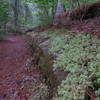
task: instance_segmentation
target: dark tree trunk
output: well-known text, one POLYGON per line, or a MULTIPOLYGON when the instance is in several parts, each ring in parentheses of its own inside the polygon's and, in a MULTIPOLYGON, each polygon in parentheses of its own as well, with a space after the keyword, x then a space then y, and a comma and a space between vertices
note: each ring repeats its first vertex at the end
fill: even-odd
POLYGON ((16 32, 18 29, 18 19, 19 11, 18 13, 19 9, 19 0, 15 0, 14 3, 14 31, 16 32))

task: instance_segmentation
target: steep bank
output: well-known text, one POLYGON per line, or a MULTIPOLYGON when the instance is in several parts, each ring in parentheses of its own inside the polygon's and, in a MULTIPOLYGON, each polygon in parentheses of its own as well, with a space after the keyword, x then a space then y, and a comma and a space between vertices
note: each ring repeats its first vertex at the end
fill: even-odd
MULTIPOLYGON (((50 56, 47 49, 49 48, 45 46, 45 41, 49 39, 43 38, 45 37, 40 37, 40 40, 38 36, 33 37, 29 36, 29 40, 31 40, 31 42, 32 54, 34 58, 33 58, 35 62, 35 63, 42 71, 44 75, 42 76, 45 78, 45 82, 48 87, 48 97, 47 95, 46 100, 52 100, 53 97, 57 91, 57 87, 59 83, 59 82, 56 75, 54 74, 53 67, 53 60, 51 54, 50 56)), ((36 33, 35 35, 37 35, 36 33)))

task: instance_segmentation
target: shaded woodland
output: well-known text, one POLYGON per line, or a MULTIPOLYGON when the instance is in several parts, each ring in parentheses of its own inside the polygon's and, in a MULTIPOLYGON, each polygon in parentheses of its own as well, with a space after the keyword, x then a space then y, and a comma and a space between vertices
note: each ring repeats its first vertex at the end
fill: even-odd
POLYGON ((0 3, 0 100, 100 100, 100 1, 98 0, 1 0, 0 3))

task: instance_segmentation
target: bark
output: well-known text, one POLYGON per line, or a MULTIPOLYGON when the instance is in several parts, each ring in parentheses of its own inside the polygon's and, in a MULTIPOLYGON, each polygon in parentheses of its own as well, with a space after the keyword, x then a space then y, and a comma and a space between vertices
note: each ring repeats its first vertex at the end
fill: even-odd
POLYGON ((78 8, 80 8, 80 4, 79 0, 77 0, 78 8))
POLYGON ((7 28, 6 21, 3 25, 3 31, 5 35, 7 31, 7 28))
POLYGON ((58 0, 57 8, 56 11, 54 20, 54 24, 57 24, 58 22, 58 16, 64 12, 64 9, 62 4, 62 0, 58 0))
POLYGON ((19 0, 15 0, 14 3, 14 31, 16 32, 18 29, 18 22, 19 10, 19 0))
POLYGON ((64 12, 63 5, 62 4, 62 0, 58 0, 58 3, 55 16, 57 16, 64 12))

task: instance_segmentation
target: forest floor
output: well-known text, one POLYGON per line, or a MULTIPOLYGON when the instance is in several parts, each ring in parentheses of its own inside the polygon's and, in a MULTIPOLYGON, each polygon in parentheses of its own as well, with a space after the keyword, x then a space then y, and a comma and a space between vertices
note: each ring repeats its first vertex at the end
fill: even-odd
POLYGON ((71 20, 67 22, 65 19, 65 18, 62 19, 66 21, 66 23, 65 21, 66 25, 61 25, 59 24, 51 26, 46 26, 42 27, 37 30, 39 32, 41 32, 45 30, 52 29, 57 29, 64 28, 69 30, 73 33, 75 34, 78 33, 88 33, 95 34, 99 36, 100 36, 100 17, 96 18, 93 18, 85 20, 79 21, 81 20, 72 20, 74 21, 71 20))
MULTIPOLYGON (((38 91, 39 88, 43 87, 43 85, 40 85, 43 83, 43 79, 41 70, 33 64, 32 68, 29 68, 27 65, 31 62, 28 62, 32 60, 31 51, 28 43, 27 42, 27 37, 25 36, 11 36, 5 40, 1 41, 0 42, 0 100, 30 100, 28 99, 31 94, 35 97, 34 95, 36 95, 38 91), (34 88, 35 86, 36 90, 29 90, 29 88, 34 88), (39 87, 40 86, 42 87, 39 87)), ((100 18, 96 19, 91 19, 83 22, 77 21, 71 23, 70 26, 72 27, 71 29, 71 33, 94 33, 100 36, 100 18)), ((47 26, 39 29, 39 31, 43 31, 49 29, 59 29, 59 26, 47 26)), ((38 100, 37 97, 34 99, 29 99, 32 100, 38 100)), ((43 41, 41 44, 44 43, 43 41)), ((43 91, 42 89, 39 90, 43 91)), ((65 76, 66 72, 64 75, 65 76)), ((45 45, 44 47, 46 47, 45 45)), ((42 42, 42 39, 41 40, 42 42)), ((44 39, 43 40, 44 42, 44 39)))
MULTIPOLYGON (((27 99, 30 95, 29 90, 26 88, 29 88, 27 84, 31 84, 34 80, 35 82, 35 83, 39 85, 40 82, 41 84, 41 73, 39 69, 33 66, 31 70, 31 71, 28 72, 27 70, 27 66, 28 60, 32 58, 30 52, 29 46, 27 42, 25 41, 27 40, 25 36, 13 36, 11 37, 10 37, 3 41, 0 41, 0 100, 27 100, 27 99)), ((34 100, 33 98, 32 100, 34 100)))

